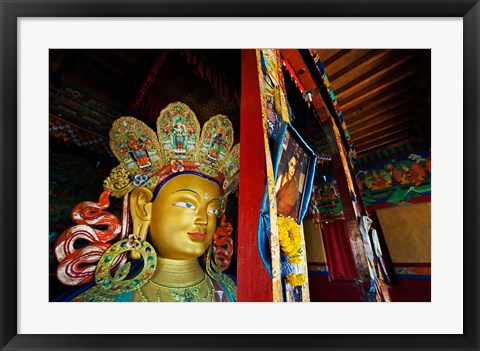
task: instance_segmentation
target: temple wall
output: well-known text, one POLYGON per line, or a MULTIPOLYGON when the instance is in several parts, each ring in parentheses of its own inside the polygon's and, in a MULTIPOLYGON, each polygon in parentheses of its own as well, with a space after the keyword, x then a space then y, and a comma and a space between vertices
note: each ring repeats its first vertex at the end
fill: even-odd
MULTIPOLYGON (((392 262, 395 273, 394 281, 389 286, 389 290, 392 301, 397 302, 426 302, 431 301, 431 202, 421 203, 381 209, 376 211, 392 262)), ((331 302, 340 301, 358 301, 358 293, 354 284, 333 282, 329 281, 320 226, 314 224, 307 218, 304 222, 304 229, 308 264, 311 301, 331 302)))
POLYGON ((381 209, 376 211, 390 255, 395 271, 396 282, 388 287, 392 301, 415 302, 431 302, 431 202, 421 203, 381 209))
POLYGON ((326 262, 321 233, 320 225, 313 224, 311 220, 308 219, 303 222, 306 247, 307 259, 308 262, 326 262))
POLYGON ((431 203, 422 203, 376 210, 393 263, 431 263, 431 203))

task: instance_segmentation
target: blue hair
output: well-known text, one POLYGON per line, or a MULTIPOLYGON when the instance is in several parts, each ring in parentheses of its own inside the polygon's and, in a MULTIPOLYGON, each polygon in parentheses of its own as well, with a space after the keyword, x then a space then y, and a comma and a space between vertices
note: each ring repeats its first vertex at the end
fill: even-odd
POLYGON ((156 186, 153 192, 153 196, 151 202, 154 202, 162 186, 168 181, 177 176, 185 174, 190 174, 198 176, 209 180, 214 182, 218 184, 221 190, 221 185, 217 180, 213 178, 198 172, 192 171, 185 171, 183 172, 178 172, 171 175, 165 179, 160 183, 156 186))

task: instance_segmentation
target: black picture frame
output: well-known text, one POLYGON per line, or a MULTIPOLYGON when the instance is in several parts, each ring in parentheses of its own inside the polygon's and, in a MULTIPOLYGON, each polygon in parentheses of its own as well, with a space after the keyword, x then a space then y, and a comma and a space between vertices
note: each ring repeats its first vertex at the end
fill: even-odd
POLYGON ((478 184, 479 116, 479 28, 480 6, 477 0, 421 0, 417 1, 351 0, 340 1, 304 0, 286 0, 269 7, 275 1, 233 1, 223 0, 197 1, 193 0, 159 1, 137 1, 133 0, 113 1, 0 0, 1 24, 1 136, 1 232, 0 241, 1 259, 1 289, 0 308, 1 312, 0 343, 2 350, 168 350, 197 349, 253 349, 394 350, 421 350, 426 349, 479 350, 478 296, 479 260, 478 184), (237 335, 104 335, 33 335, 17 334, 16 243, 17 223, 17 150, 13 146, 17 145, 17 18, 22 17, 131 17, 143 17, 206 16, 213 17, 262 16, 331 17, 463 17, 463 82, 464 124, 463 145, 464 183, 469 185, 469 191, 464 193, 463 241, 464 249, 463 281, 464 285, 464 333, 460 335, 237 335))

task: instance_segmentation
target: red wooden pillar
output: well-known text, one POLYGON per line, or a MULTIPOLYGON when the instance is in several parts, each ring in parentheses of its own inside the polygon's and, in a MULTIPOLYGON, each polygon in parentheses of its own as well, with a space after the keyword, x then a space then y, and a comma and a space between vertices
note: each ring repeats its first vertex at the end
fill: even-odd
MULTIPOLYGON (((354 258, 357 274, 357 278, 361 293, 362 300, 367 301, 366 292, 370 284, 370 279, 365 249, 359 228, 357 216, 352 199, 351 189, 348 184, 347 174, 351 174, 352 185, 354 186, 355 179, 347 165, 348 161, 345 154, 339 151, 343 146, 340 137, 334 132, 333 121, 331 119, 329 125, 325 128, 330 145, 333 169, 339 192, 346 224, 354 258)), ((358 199, 361 194, 355 194, 358 199)), ((355 193, 355 187, 352 190, 355 193)))
POLYGON ((262 119, 262 114, 258 76, 256 53, 254 49, 242 50, 242 69, 240 119, 240 175, 239 190, 237 272, 237 301, 268 302, 272 301, 272 285, 270 277, 262 263, 257 248, 257 236, 260 207, 266 180, 264 142, 262 119))

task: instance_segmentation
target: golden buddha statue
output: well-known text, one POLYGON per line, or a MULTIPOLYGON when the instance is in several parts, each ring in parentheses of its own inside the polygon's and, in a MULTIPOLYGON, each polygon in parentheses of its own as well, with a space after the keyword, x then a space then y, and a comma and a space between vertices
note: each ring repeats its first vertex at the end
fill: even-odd
MULTIPOLYGON (((94 281, 95 285, 73 299, 73 301, 236 301, 236 287, 232 279, 222 272, 221 258, 215 255, 225 250, 216 245, 216 240, 224 242, 217 228, 217 218, 224 210, 227 196, 238 186, 239 156, 239 145, 233 146, 233 129, 227 116, 216 115, 206 122, 200 136, 200 127, 195 115, 188 106, 178 101, 168 105, 161 113, 157 121, 157 135, 142 122, 132 117, 121 117, 114 122, 110 135, 110 147, 120 163, 105 181, 103 186, 106 190, 97 204, 90 203, 74 209, 72 217, 82 217, 82 221, 76 220, 78 225, 62 233, 56 244, 56 254, 59 261, 57 276, 64 284, 73 285, 94 281), (124 214, 131 217, 132 234, 128 234, 125 230, 130 221, 124 219, 122 225, 103 211, 108 205, 109 193, 118 197, 123 196, 128 209, 124 214), (73 244, 77 237, 90 241, 92 245, 76 250, 73 244), (86 228, 87 223, 108 226, 103 231, 93 226, 86 228), (175 134, 175 128, 184 131, 181 141, 175 134), (198 259, 206 254, 205 271, 198 259), (104 223, 98 219, 105 215, 104 223)), ((228 231, 228 225, 222 221, 222 227, 228 231)))

